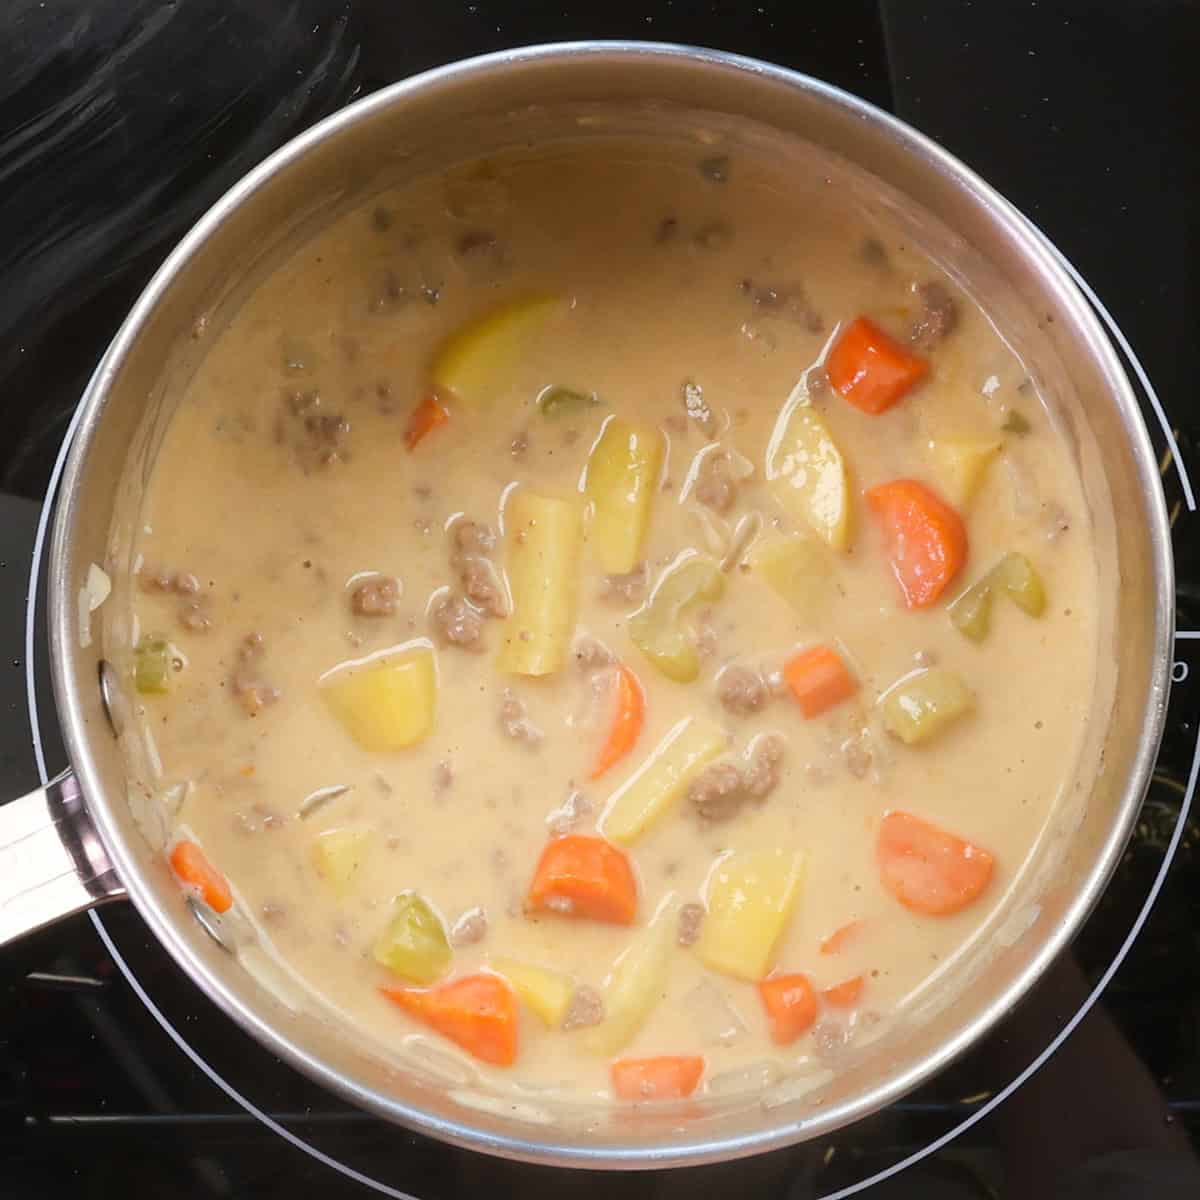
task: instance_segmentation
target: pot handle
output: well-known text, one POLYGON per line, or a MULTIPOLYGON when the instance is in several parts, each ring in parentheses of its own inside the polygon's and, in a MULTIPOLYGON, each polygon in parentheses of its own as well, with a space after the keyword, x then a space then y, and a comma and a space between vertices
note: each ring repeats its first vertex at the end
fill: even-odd
POLYGON ((45 786, 0 806, 0 947, 57 920, 110 900, 125 898, 126 894, 87 812, 80 786, 73 773, 67 770, 45 786))

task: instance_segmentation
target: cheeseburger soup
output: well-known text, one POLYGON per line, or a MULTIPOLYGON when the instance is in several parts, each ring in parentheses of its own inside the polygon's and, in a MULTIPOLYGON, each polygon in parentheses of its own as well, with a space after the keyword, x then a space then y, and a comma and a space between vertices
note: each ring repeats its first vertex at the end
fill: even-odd
POLYGON ((1020 359, 974 298, 895 229, 833 188, 733 152, 646 148, 632 141, 525 150, 407 185, 343 216, 267 273, 210 343, 167 431, 143 508, 128 672, 170 810, 169 863, 198 906, 251 933, 314 1007, 382 1049, 425 1043, 498 1084, 550 1087, 622 1103, 716 1092, 730 1079, 764 1082, 806 1060, 827 1071, 936 989, 985 929, 1028 864, 1074 770, 1096 663, 1096 583, 1088 522, 1073 461, 1020 359))

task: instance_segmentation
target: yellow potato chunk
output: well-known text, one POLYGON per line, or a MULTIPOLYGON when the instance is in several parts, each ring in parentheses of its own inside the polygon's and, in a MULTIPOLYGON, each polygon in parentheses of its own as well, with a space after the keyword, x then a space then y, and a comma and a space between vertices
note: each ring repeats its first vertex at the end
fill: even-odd
POLYGON ((635 1036, 653 1007, 662 997, 671 955, 675 947, 679 903, 672 893, 660 905, 650 925, 638 933, 616 961, 603 989, 605 1019, 584 1034, 584 1046, 591 1054, 609 1056, 620 1050, 635 1036))
POLYGON ((328 830, 319 835, 312 848, 312 859, 316 872, 331 888, 336 895, 343 896, 348 891, 353 879, 369 852, 373 837, 369 829, 348 827, 328 830))
POLYGON ((707 912, 696 949, 703 962, 714 970, 749 982, 761 979, 771 967, 774 949, 793 911, 803 877, 804 856, 798 851, 777 847, 771 849, 734 851, 716 864, 707 889, 707 912))
POLYGON ((811 529, 834 550, 846 550, 851 539, 851 502, 846 464, 823 418, 811 405, 806 383, 802 382, 792 393, 780 412, 769 442, 766 456, 765 475, 772 493, 787 514, 811 529))
POLYGON ((588 534, 592 555, 602 572, 620 574, 629 572, 638 564, 662 465, 664 446, 662 435, 655 429, 637 426, 619 419, 608 421, 590 456, 586 471, 585 494, 594 506, 588 534))
POLYGON ((466 404, 484 405, 504 386, 514 367, 560 302, 557 297, 533 296, 510 302, 485 314, 456 331, 440 347, 431 366, 431 379, 437 387, 451 392, 466 404))
POLYGON ((811 538, 779 535, 760 539, 752 547, 747 557, 750 566, 796 613, 808 620, 816 618, 829 605, 833 567, 827 551, 811 538))
POLYGON ((1001 448, 1000 440, 965 437, 948 437, 930 441, 930 453, 945 499, 952 505, 960 508, 968 505, 978 491, 988 467, 1001 448))
POLYGON ((363 660, 338 669, 324 678, 320 690, 325 703, 361 747, 372 752, 394 752, 415 744, 425 738, 433 728, 437 685, 433 650, 419 646, 386 657, 363 660))
POLYGON ((703 718, 684 718, 672 728, 641 766, 611 798, 601 823, 601 830, 608 839, 627 846, 638 838, 674 804, 704 767, 727 748, 727 736, 717 725, 703 718))
POLYGON ((973 705, 971 694, 959 676, 953 672, 942 668, 929 668, 904 678, 885 693, 881 701, 884 728, 907 745, 919 744, 933 738, 970 711, 973 705))
POLYGON ((581 504, 576 497, 551 497, 520 488, 510 500, 505 511, 507 573, 513 604, 498 657, 499 670, 511 673, 534 676, 550 675, 560 669, 566 660, 574 628, 581 526, 581 504))
POLYGON ((489 967, 508 981, 517 995, 542 1021, 549 1028, 558 1029, 562 1024, 575 989, 574 980, 568 975, 542 967, 504 958, 489 960, 489 967))

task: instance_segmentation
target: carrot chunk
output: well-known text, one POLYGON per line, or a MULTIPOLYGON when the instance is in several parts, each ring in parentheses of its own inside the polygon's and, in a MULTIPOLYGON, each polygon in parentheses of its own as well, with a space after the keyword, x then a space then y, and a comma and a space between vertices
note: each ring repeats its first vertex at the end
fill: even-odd
POLYGON ((618 1060, 611 1063, 610 1072, 613 1092, 619 1099, 640 1101, 684 1098, 691 1095, 697 1087, 704 1070, 704 1058, 697 1056, 660 1056, 651 1058, 618 1060))
POLYGON ((903 906, 917 913, 938 916, 956 913, 978 898, 987 886, 993 874, 994 858, 989 852, 907 812, 891 811, 886 814, 881 824, 876 847, 876 860, 882 883, 903 906))
POLYGON ((637 905, 637 884, 629 861, 625 854, 606 840, 597 836, 569 835, 549 842, 541 855, 527 896, 527 907, 533 911, 544 911, 620 924, 631 924, 635 918, 637 905))
POLYGON ((849 324, 830 352, 826 366, 831 385, 851 404, 868 414, 877 415, 892 407, 924 377, 928 370, 928 361, 910 352, 866 317, 859 317, 849 324))
POLYGON ((966 528, 960 516, 923 484, 911 479, 900 479, 871 488, 866 494, 868 505, 881 523, 892 570, 908 608, 925 608, 934 603, 965 564, 968 549, 966 528))
POLYGON ((806 718, 812 719, 851 696, 857 690, 858 684, 836 651, 825 645, 817 645, 800 652, 785 662, 783 670, 785 679, 806 718))
POLYGON ((210 862, 199 846, 191 841, 184 840, 176 843, 170 854, 170 865, 179 879, 198 890, 202 899, 210 908, 219 913, 225 912, 232 906, 233 900, 231 889, 223 876, 210 862))
POLYGON ((518 1014, 516 999, 510 986, 498 976, 490 973, 477 973, 431 988, 397 987, 380 988, 382 994, 409 1014, 455 1043, 479 1060, 498 1066, 510 1066, 516 1059, 518 1014))
POLYGON ((432 431, 449 420, 450 416, 449 411, 432 394, 428 394, 420 402, 411 414, 403 436, 404 441, 410 452, 432 431))
POLYGON ((838 953, 857 938, 864 925, 862 920, 854 920, 841 926, 823 939, 820 943, 819 949, 821 954, 829 955, 838 953))
POLYGON ((769 977, 760 981, 757 986, 767 1014, 772 1040, 781 1045, 790 1044, 813 1025, 817 1014, 817 996, 808 978, 802 974, 789 974, 769 977))
POLYGON ((861 975, 853 977, 822 991, 821 996, 828 1005, 839 1008, 849 1008, 854 1006, 860 997, 864 987, 864 980, 861 975))
POLYGON ((636 743, 644 723, 645 697, 640 682, 634 672, 624 665, 619 663, 617 678, 617 697, 616 712, 606 740, 590 773, 592 780, 599 777, 629 753, 636 743))

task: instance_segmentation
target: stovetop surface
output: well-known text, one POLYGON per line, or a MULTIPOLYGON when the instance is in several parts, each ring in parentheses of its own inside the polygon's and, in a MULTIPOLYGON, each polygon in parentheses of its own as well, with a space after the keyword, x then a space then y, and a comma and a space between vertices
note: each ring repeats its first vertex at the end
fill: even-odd
POLYGON ((247 169, 304 127, 356 97, 429 66, 498 48, 579 37, 635 37, 710 45, 796 67, 868 98, 932 135, 990 180, 1048 233, 1102 297, 1143 362, 1162 406, 1145 399, 1174 525, 1180 629, 1167 734, 1137 832, 1104 899, 1073 946, 1022 1006, 976 1049, 901 1103, 828 1139, 726 1166, 625 1176, 559 1172, 486 1159, 389 1126, 334 1099, 258 1048, 182 976, 128 905, 70 920, 4 951, 0 970, 0 1197, 366 1197, 380 1193, 432 1200, 469 1195, 689 1196, 824 1197, 863 1187, 869 1197, 1177 1197, 1200 1196, 1200 821, 1182 818, 1195 783, 1200 685, 1200 541, 1186 470, 1200 471, 1196 378, 1198 167, 1200 9, 1190 0, 973 3, 968 0, 846 0, 823 6, 778 2, 397 5, 393 0, 262 0, 237 7, 222 0, 9 0, 0 13, 0 720, 0 796, 17 795, 62 766, 36 607, 30 664, 26 642, 26 590, 40 513, 66 427, 93 367, 139 290, 189 224, 247 169), (34 725, 27 702, 27 670, 35 679, 34 725))

